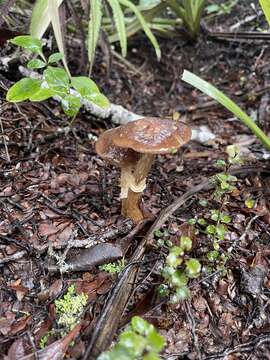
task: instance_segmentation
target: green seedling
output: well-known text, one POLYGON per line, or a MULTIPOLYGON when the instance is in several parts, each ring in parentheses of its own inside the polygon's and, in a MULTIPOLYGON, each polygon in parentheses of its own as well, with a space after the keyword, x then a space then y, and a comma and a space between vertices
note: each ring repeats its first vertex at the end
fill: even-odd
POLYGON ((155 330, 154 326, 140 317, 136 316, 132 318, 132 319, 130 324, 124 332, 122 332, 117 343, 113 347, 110 351, 105 352, 100 355, 97 360, 161 360, 159 354, 163 349, 165 345, 165 341, 163 337, 155 330))
POLYGON ((192 240, 186 236, 182 236, 179 240, 179 246, 171 246, 168 254, 165 261, 165 265, 162 271, 162 275, 166 282, 159 287, 159 292, 160 296, 169 296, 171 303, 176 303, 183 300, 187 299, 189 296, 188 281, 199 276, 201 270, 201 266, 200 262, 196 259, 191 258, 187 257, 187 253, 189 253, 192 249, 192 240))
POLYGON ((70 77, 66 70, 57 64, 63 59, 63 54, 59 53, 55 53, 49 56, 48 61, 45 57, 42 50, 42 41, 29 35, 14 37, 10 42, 27 50, 32 54, 37 57, 30 60, 27 64, 28 69, 39 71, 39 78, 35 78, 25 77, 14 84, 8 91, 6 97, 9 102, 15 103, 29 100, 35 102, 43 101, 53 97, 60 99, 63 110, 68 117, 75 118, 84 101, 88 101, 100 107, 105 107, 109 106, 109 101, 100 91, 94 81, 89 78, 84 76, 70 77))
POLYGON ((47 346, 48 341, 51 336, 57 336, 60 330, 61 337, 66 336, 80 321, 84 310, 87 303, 88 296, 83 293, 77 295, 75 291, 75 285, 68 286, 67 293, 61 299, 55 300, 56 320, 57 328, 53 328, 46 333, 41 339, 39 343, 40 348, 42 349, 47 346))
POLYGON ((124 269, 125 265, 125 261, 126 260, 122 259, 115 262, 106 264, 99 266, 99 269, 103 271, 107 272, 111 274, 119 273, 124 269))

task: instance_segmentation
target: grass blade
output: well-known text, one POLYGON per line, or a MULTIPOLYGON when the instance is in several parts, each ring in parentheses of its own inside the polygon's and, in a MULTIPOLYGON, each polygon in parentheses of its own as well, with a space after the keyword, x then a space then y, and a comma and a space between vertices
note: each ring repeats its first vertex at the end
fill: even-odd
POLYGON ((126 58, 127 52, 127 37, 125 24, 125 20, 123 12, 119 3, 118 0, 108 0, 113 12, 113 16, 115 24, 119 38, 121 48, 122 56, 126 58))
POLYGON ((101 5, 101 1, 99 0, 91 0, 90 3, 90 19, 88 25, 88 57, 90 64, 90 74, 91 72, 95 56, 95 52, 99 36, 101 25, 102 14, 101 5))
POLYGON ((270 0, 259 0, 260 5, 263 10, 264 13, 266 18, 269 25, 270 27, 270 0))
POLYGON ((59 15, 57 2, 54 0, 48 0, 48 13, 51 20, 54 33, 58 48, 60 52, 64 54, 63 61, 62 59, 65 68, 69 76, 71 76, 69 71, 65 54, 65 48, 61 28, 59 15))
POLYGON ((257 137, 268 150, 270 150, 270 139, 254 122, 240 107, 219 90, 209 83, 192 73, 186 70, 185 69, 182 78, 182 80, 195 87, 207 95, 211 97, 217 101, 221 104, 231 112, 245 124, 257 137))
POLYGON ((152 44, 154 48, 158 59, 162 58, 161 57, 161 53, 160 48, 155 36, 154 35, 151 30, 140 11, 137 8, 131 1, 127 0, 119 0, 120 3, 130 9, 135 15, 139 21, 142 28, 152 44))
MULTIPOLYGON (((35 3, 32 14, 31 18, 30 29, 30 33, 32 36, 41 39, 47 29, 48 28, 51 21, 48 8, 48 0, 37 0, 35 3)), ((57 6, 60 6, 63 1, 64 0, 55 0, 57 6)))

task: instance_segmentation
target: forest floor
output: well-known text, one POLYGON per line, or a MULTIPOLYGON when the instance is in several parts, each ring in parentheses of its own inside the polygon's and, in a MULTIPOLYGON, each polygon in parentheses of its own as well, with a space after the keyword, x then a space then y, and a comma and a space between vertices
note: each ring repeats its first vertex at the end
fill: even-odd
MULTIPOLYGON (((101 248, 102 256, 111 262, 121 240, 132 234, 132 242, 125 256, 126 265, 160 212, 197 185, 202 184, 219 171, 215 166, 216 160, 227 160, 226 147, 232 144, 239 145, 245 153, 245 162, 242 166, 233 191, 222 201, 214 198, 214 191, 206 187, 196 192, 160 227, 166 239, 176 244, 181 235, 189 235, 194 243, 191 256, 201 262, 203 271, 199 277, 189 282, 190 300, 173 305, 158 296, 156 290, 164 281, 160 273, 167 252, 166 248, 158 247, 158 235, 151 237, 138 266, 139 270, 126 310, 119 319, 118 333, 135 313, 153 323, 166 340, 166 347, 161 357, 165 359, 270 359, 270 265, 269 158, 262 146, 243 124, 222 107, 180 80, 184 69, 190 70, 221 89, 249 113, 269 135, 270 129, 269 93, 270 79, 270 49, 267 41, 241 40, 221 40, 202 34, 197 43, 191 44, 182 37, 168 40, 160 39, 162 57, 159 63, 148 41, 141 34, 129 42, 128 64, 112 57, 109 66, 100 52, 93 70, 94 78, 111 102, 121 105, 138 114, 161 117, 184 116, 190 127, 206 125, 215 135, 215 139, 204 143, 192 141, 175 155, 158 156, 149 177, 143 201, 154 219, 132 233, 135 224, 120 216, 119 187, 119 170, 107 164, 96 154, 93 137, 114 126, 111 122, 95 118, 85 111, 80 112, 70 132, 65 132, 68 120, 56 102, 10 104, 5 100, 6 88, 21 77, 18 70, 21 58, 12 56, 15 50, 6 43, 0 50, 1 58, 14 57, 8 68, 0 67, 0 137, 0 358, 19 359, 40 349, 40 341, 52 328, 57 329, 55 301, 64 295, 69 285, 74 284, 77 292, 83 292, 89 296, 77 341, 67 350, 68 358, 82 358, 107 299, 118 282, 118 275, 108 273, 95 266, 96 255, 84 247, 107 241, 112 244, 112 249, 101 248), (199 224, 192 225, 189 220, 204 218, 211 225, 211 210, 220 209, 232 218, 224 239, 219 242, 219 257, 211 262, 207 255, 213 248, 213 240, 199 224), (59 273, 59 258, 72 264, 68 272, 59 273)), ((214 31, 245 31, 258 31, 265 24, 263 16, 247 6, 245 1, 239 1, 230 14, 223 14, 206 21, 207 28, 214 31), (241 25, 239 22, 255 14, 256 18, 241 25)), ((74 69, 78 68, 76 48, 69 47, 69 56, 74 69)), ((48 345, 59 339, 56 332, 48 340, 48 345)), ((51 353, 44 352, 43 358, 53 359, 51 353)))

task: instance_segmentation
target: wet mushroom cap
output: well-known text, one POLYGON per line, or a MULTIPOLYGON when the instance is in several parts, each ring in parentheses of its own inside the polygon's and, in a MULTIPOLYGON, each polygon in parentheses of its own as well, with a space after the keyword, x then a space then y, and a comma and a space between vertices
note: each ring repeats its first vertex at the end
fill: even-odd
POLYGON ((138 160, 139 155, 133 150, 129 148, 125 148, 114 145, 113 140, 114 138, 118 137, 117 133, 119 128, 115 128, 106 131, 101 134, 95 145, 97 154, 109 163, 116 166, 121 167, 128 164, 138 160))
POLYGON ((151 117, 147 117, 134 121, 128 123, 128 124, 118 127, 117 131, 114 135, 112 140, 114 145, 121 148, 129 148, 139 153, 160 154, 166 154, 174 151, 190 140, 191 136, 191 129, 184 123, 171 120, 151 117))

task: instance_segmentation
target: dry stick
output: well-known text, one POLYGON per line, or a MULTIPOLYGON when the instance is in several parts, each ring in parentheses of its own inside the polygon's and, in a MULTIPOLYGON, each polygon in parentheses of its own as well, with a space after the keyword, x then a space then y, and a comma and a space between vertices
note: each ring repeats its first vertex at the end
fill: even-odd
MULTIPOLYGON (((138 246, 130 261, 130 263, 123 272, 122 275, 117 284, 110 294, 104 306, 104 309, 94 328, 91 339, 85 354, 83 360, 95 360, 101 352, 105 350, 110 344, 116 332, 122 315, 128 302, 129 298, 140 262, 144 254, 146 244, 153 236, 156 229, 161 227, 176 210, 180 207, 195 194, 203 190, 205 191, 214 188, 214 183, 208 178, 207 180, 193 187, 162 211, 146 235, 138 246)), ((234 175, 266 172, 270 174, 270 168, 258 167, 245 167, 230 171, 230 174, 234 175)))

